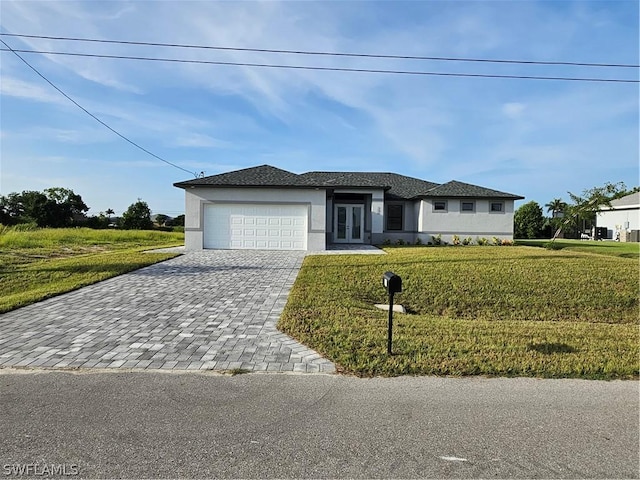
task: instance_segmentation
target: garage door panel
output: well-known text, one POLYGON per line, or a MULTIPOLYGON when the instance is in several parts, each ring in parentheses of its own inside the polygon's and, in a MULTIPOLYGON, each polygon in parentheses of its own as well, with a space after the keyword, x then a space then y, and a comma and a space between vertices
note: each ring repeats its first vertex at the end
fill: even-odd
POLYGON ((254 205, 234 204, 210 204, 205 206, 204 213, 204 248, 302 250, 307 250, 307 227, 308 205, 280 205, 258 204, 254 205))

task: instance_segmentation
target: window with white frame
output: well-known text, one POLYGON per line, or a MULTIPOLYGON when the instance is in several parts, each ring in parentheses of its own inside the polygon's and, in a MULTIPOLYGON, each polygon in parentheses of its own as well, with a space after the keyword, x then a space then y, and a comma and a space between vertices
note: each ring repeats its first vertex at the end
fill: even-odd
POLYGON ((433 211, 436 212, 446 212, 447 210, 447 201, 443 200, 438 200, 433 202, 433 211))
POLYGON ((493 213, 503 213, 504 211, 504 202, 498 201, 494 201, 490 202, 490 212, 493 213))
POLYGON ((464 200, 466 201, 461 201, 461 212, 467 213, 471 213, 475 212, 475 201, 468 201, 464 200))

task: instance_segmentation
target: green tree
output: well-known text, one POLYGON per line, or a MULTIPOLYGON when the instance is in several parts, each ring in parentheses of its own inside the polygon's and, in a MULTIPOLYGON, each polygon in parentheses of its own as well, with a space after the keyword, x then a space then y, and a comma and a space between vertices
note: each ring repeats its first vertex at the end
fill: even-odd
POLYGON ((579 230, 584 230, 588 224, 591 225, 595 222, 596 213, 600 210, 606 207, 611 207, 611 200, 627 194, 628 190, 623 182, 612 183, 608 182, 603 186, 584 190, 582 194, 578 195, 568 192, 572 202, 567 208, 564 217, 560 226, 556 231, 551 241, 554 241, 562 230, 573 227, 579 230))
POLYGON ((0 197, 0 203, 2 211, 3 220, 3 224, 11 225, 21 223, 28 223, 32 222, 42 226, 46 221, 46 208, 47 198, 43 193, 34 191, 24 191, 20 193, 13 192, 6 196, 0 197))
POLYGON ((50 215, 47 226, 56 227, 68 227, 83 219, 84 215, 89 209, 82 199, 80 195, 74 193, 73 190, 59 187, 45 189, 44 192, 48 201, 48 215, 50 215))
POLYGON ((170 227, 177 226, 184 226, 185 222, 185 216, 186 215, 182 214, 176 217, 169 220, 164 224, 167 226, 172 226, 170 227))
POLYGON ((85 220, 84 225, 89 228, 96 229, 104 229, 108 227, 109 223, 109 219, 105 216, 103 212, 100 212, 98 216, 90 216, 85 220))
POLYGON ((541 232, 543 227, 544 221, 543 213, 542 209, 537 202, 531 201, 519 207, 514 214, 514 232, 516 238, 529 239, 539 238, 541 232))
POLYGON ((155 221, 157 225, 161 227, 165 225, 168 220, 170 220, 170 218, 168 215, 162 214, 157 214, 155 217, 155 221))
POLYGON ((561 217, 564 213, 567 208, 568 204, 558 197, 545 205, 547 209, 547 213, 551 212, 553 218, 561 217))
POLYGON ((569 205, 560 198, 556 198, 545 205, 547 213, 551 212, 551 218, 546 221, 543 227, 544 235, 547 238, 552 237, 553 235, 562 224, 562 219, 567 211, 569 205))
POLYGON ((113 215, 115 213, 113 209, 109 208, 108 208, 105 213, 107 216, 108 220, 108 224, 112 223, 111 222, 111 215, 113 215))
POLYGON ((2 223, 11 224, 34 222, 40 227, 65 227, 73 225, 89 209, 80 196, 68 189, 58 187, 47 189, 43 192, 33 191, 24 191, 20 193, 12 193, 7 196, 0 197, 0 216, 2 223))
POLYGON ((123 214, 121 220, 121 227, 125 229, 153 229, 153 223, 151 219, 151 211, 147 203, 138 198, 137 202, 129 206, 127 210, 123 214))

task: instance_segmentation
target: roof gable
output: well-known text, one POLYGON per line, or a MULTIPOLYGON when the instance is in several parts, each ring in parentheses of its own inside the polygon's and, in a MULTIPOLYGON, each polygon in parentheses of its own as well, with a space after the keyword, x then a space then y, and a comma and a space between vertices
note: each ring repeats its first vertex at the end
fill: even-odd
POLYGON ((451 181, 433 188, 423 195, 426 197, 467 197, 472 198, 485 197, 498 198, 523 199, 524 197, 475 185, 457 181, 451 181))

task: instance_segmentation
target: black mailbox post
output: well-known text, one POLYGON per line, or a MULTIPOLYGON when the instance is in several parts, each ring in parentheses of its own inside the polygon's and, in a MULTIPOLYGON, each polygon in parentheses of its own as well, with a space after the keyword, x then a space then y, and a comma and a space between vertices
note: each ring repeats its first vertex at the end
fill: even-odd
POLYGON ((388 328, 387 352, 390 356, 392 353, 392 345, 393 323, 393 307, 394 293, 402 293, 402 281, 401 277, 392 272, 389 271, 384 273, 382 281, 383 285, 387 291, 389 296, 388 328))

